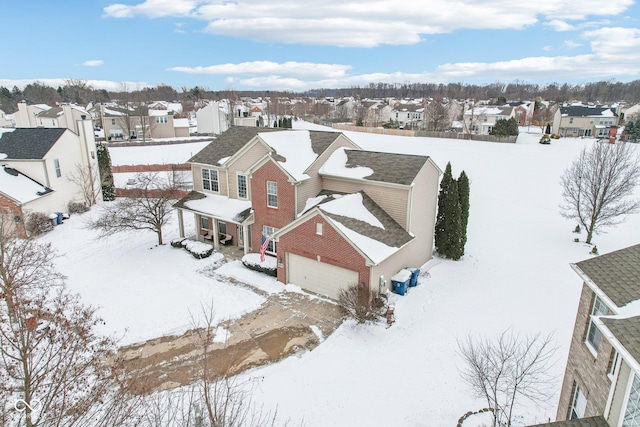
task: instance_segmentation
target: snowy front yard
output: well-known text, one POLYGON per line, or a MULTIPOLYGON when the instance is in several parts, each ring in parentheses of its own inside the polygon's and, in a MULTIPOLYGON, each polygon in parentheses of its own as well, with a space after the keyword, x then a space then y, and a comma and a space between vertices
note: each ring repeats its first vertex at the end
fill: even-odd
MULTIPOLYGON (((356 425, 377 426, 453 426, 465 412, 485 407, 485 402, 474 398, 460 378, 461 359, 457 353, 457 341, 471 335, 494 337, 507 329, 525 333, 555 333, 557 388, 559 393, 582 282, 568 264, 592 257, 588 245, 573 242, 575 223, 561 218, 558 207, 561 201, 560 176, 585 145, 595 142, 589 139, 559 139, 548 145, 539 145, 539 129, 531 128, 531 134, 521 134, 516 144, 386 136, 344 132, 363 149, 429 155, 443 169, 450 160, 456 177, 463 168, 471 180, 471 204, 466 255, 458 262, 435 258, 422 267, 421 284, 397 300, 395 325, 388 329, 383 325, 357 327, 348 321, 314 350, 244 374, 255 381, 254 400, 278 411, 282 419, 303 420, 308 427, 356 425)), ((228 263, 218 270, 216 278, 206 276, 217 259, 196 260, 185 251, 154 244, 156 237, 150 232, 115 235, 105 240, 94 240, 93 233, 82 228, 81 216, 71 218, 42 239, 53 243, 62 256, 57 261, 71 288, 80 293, 87 303, 101 307, 100 313, 106 321, 102 332, 123 335, 125 343, 182 331, 190 327, 190 314, 198 315, 201 305, 213 301, 218 319, 232 318, 260 306, 264 298, 247 288, 231 285, 223 277, 232 277, 252 284, 268 292, 284 292, 287 288, 266 276, 243 268, 239 262, 228 263)), ((640 242, 640 215, 633 215, 623 224, 593 239, 602 254, 640 242)), ((545 408, 521 407, 518 425, 555 419, 557 392, 545 408)), ((177 225, 165 228, 166 242, 177 235, 177 225)), ((478 424, 473 417, 464 422, 466 427, 478 424)), ((293 127, 315 127, 297 121, 293 127)))

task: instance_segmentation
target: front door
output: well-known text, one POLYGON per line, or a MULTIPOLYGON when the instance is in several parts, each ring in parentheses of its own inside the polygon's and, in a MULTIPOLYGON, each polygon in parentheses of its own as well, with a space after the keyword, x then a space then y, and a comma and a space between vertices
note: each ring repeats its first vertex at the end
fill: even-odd
POLYGON ((240 247, 244 247, 244 236, 243 227, 242 225, 238 225, 237 227, 238 233, 237 231, 238 239, 238 246, 240 247))

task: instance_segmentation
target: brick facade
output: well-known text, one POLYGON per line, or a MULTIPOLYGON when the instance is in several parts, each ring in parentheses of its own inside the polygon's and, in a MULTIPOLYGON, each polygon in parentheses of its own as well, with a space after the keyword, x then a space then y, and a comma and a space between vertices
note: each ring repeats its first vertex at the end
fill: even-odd
POLYGON ((252 227, 251 246, 258 249, 261 245, 261 241, 263 226, 270 226, 278 229, 283 227, 291 222, 295 219, 295 188, 288 180, 289 177, 272 161, 268 161, 253 173, 250 179, 252 208, 253 207, 255 214, 255 222, 252 227), (267 207, 267 181, 272 181, 277 183, 277 208, 267 207))
POLYGON ((23 213, 22 209, 16 202, 0 193, 0 208, 3 212, 7 212, 12 220, 16 223, 17 229, 18 237, 22 238, 26 238, 27 236, 25 228, 24 223, 26 219, 23 213), (16 218, 20 218, 19 221, 15 221, 16 218))
POLYGON ((603 415, 611 385, 611 381, 607 375, 613 349, 610 343, 603 337, 596 358, 585 343, 591 312, 596 294, 585 283, 583 285, 575 325, 570 347, 569 356, 565 373, 556 418, 559 421, 568 419, 574 390, 574 384, 577 384, 584 393, 587 399, 585 417, 603 415))
POLYGON ((279 281, 287 283, 286 270, 286 256, 287 252, 313 259, 319 256, 321 262, 359 272, 359 283, 364 283, 368 289, 370 278, 370 268, 366 265, 364 257, 346 241, 339 232, 319 215, 314 215, 291 231, 281 236, 277 245, 277 250, 279 263, 277 272, 279 281), (316 223, 322 223, 322 235, 316 234, 316 223))

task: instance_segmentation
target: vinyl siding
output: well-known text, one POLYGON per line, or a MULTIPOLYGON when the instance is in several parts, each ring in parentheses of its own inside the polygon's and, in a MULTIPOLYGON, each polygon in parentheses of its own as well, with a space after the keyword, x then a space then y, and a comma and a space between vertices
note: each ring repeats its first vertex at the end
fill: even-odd
POLYGON ((317 196, 322 189, 322 178, 318 175, 318 171, 332 153, 337 149, 343 147, 356 148, 354 144, 342 135, 340 135, 316 160, 309 169, 307 173, 311 178, 301 182, 297 187, 297 194, 296 213, 300 213, 303 209, 308 199, 317 196))
MULTIPOLYGON (((202 185, 202 169, 206 167, 199 165, 192 165, 192 172, 194 191, 204 191, 202 185)), ((211 192, 214 194, 219 194, 224 196, 228 196, 226 172, 227 171, 215 168, 210 168, 218 171, 219 189, 218 193, 211 192)))
MULTIPOLYGON (((244 173, 253 165, 265 155, 268 153, 267 147, 257 141, 252 147, 236 160, 224 166, 228 167, 229 189, 228 193, 231 198, 237 198, 237 173, 244 173)), ((247 183, 250 188, 249 181, 248 183, 247 183)), ((248 181, 250 180, 248 176, 248 181)))
POLYGON ((395 220, 406 229, 407 225, 408 200, 409 196, 409 188, 401 188, 384 186, 373 182, 369 182, 365 180, 359 181, 347 181, 328 177, 323 177, 323 188, 330 190, 351 193, 357 192, 361 190, 365 192, 395 220))
POLYGON ((607 420, 611 426, 617 426, 624 415, 622 412, 625 405, 627 396, 626 395, 628 383, 633 380, 633 374, 628 364, 623 359, 620 363, 619 373, 617 380, 608 418, 607 420))

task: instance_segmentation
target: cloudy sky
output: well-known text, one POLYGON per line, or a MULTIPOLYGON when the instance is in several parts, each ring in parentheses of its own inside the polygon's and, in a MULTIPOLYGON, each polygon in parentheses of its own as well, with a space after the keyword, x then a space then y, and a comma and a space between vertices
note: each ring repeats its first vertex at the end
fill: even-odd
POLYGON ((440 82, 482 83, 523 81, 536 83, 561 82, 575 83, 615 79, 622 82, 640 79, 640 7, 635 0, 539 0, 521 3, 503 0, 285 0, 126 0, 122 3, 99 0, 38 0, 5 2, 2 7, 3 58, 0 62, 0 86, 22 86, 36 79, 56 87, 69 78, 86 80, 95 87, 110 89, 168 84, 177 88, 201 86, 216 90, 268 89, 302 91, 307 89, 361 86, 371 83, 440 82))

